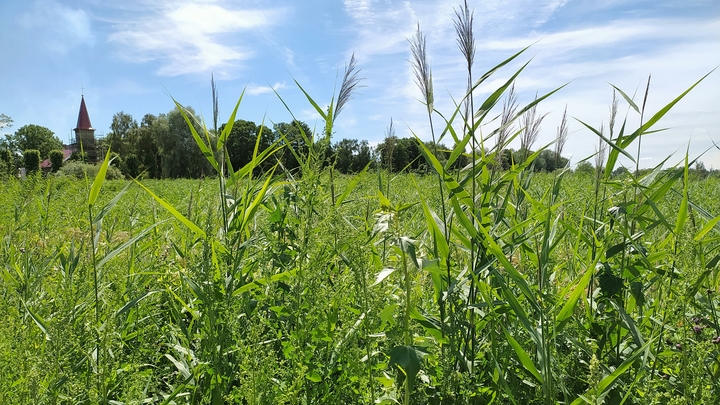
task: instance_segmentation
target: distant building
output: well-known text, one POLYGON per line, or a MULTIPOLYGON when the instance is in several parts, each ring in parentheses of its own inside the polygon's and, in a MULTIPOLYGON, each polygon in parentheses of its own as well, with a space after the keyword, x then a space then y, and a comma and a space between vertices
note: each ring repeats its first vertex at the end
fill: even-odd
MULTIPOLYGON (((74 152, 84 152, 86 157, 85 161, 88 163, 97 163, 98 160, 97 145, 94 133, 95 129, 92 127, 84 99, 84 95, 82 95, 79 113, 76 128, 74 128, 75 136, 75 142, 68 145, 63 145, 63 162, 66 162, 74 152)), ((47 173, 52 169, 52 165, 49 159, 45 159, 40 166, 43 172, 47 173)))
POLYGON ((74 128, 75 136, 75 142, 70 145, 66 148, 74 152, 84 152, 88 163, 96 163, 98 160, 97 146, 95 136, 95 130, 92 126, 84 99, 84 94, 81 99, 80 109, 76 127, 74 128))

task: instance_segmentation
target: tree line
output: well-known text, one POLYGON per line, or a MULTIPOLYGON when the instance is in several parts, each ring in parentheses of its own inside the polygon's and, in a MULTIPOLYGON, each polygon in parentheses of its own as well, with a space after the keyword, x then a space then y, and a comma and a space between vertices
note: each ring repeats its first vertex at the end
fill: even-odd
MULTIPOLYGON (((109 148, 114 158, 112 164, 127 176, 136 177, 141 175, 147 178, 198 178, 213 172, 196 143, 191 130, 181 112, 176 108, 160 115, 145 114, 139 122, 123 111, 114 114, 109 133, 96 142, 102 154, 109 148)), ((250 162, 257 141, 259 152, 274 145, 286 145, 260 166, 259 170, 268 170, 277 163, 290 171, 299 170, 300 164, 296 158, 307 153, 306 139, 315 132, 306 123, 298 120, 276 123, 270 127, 247 120, 239 119, 233 125, 226 142, 227 151, 231 166, 236 170, 250 162)), ((332 165, 339 173, 358 173, 368 166, 396 172, 405 171, 426 172, 428 168, 415 138, 399 138, 392 132, 373 148, 366 140, 346 139, 325 145, 325 165, 332 165)), ((42 160, 52 158, 54 171, 62 165, 62 143, 50 129, 31 124, 24 126, 0 142, 0 160, 6 173, 26 166, 24 155, 35 155, 34 149, 38 156, 29 158, 42 160)), ((552 150, 547 149, 540 152, 533 165, 533 170, 550 172, 567 166, 568 160, 552 150)), ((502 151, 495 166, 501 170, 508 170, 512 164, 524 161, 533 151, 523 149, 515 150, 509 148, 502 151)), ((433 151, 442 164, 449 158, 450 149, 444 145, 425 142, 428 149, 433 151)), ((185 113, 200 136, 205 133, 200 120, 191 107, 185 107, 185 113)), ((461 156, 455 163, 459 170, 470 162, 468 156, 461 156)), ((72 160, 82 160, 82 155, 76 154, 72 160)), ((209 130, 210 137, 216 137, 215 131, 209 130)), ((226 128, 224 123, 217 131, 221 132, 226 128)))

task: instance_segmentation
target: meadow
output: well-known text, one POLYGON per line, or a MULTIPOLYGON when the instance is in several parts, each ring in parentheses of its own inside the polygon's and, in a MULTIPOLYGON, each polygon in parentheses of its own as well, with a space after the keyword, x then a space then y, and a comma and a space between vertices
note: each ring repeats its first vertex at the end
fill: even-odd
MULTIPOLYGON (((582 125, 599 140, 594 169, 582 172, 562 168, 549 173, 535 173, 533 163, 551 144, 501 166, 504 150, 517 138, 532 146, 536 106, 554 91, 514 110, 508 102, 500 115, 492 116, 523 67, 483 100, 475 100, 475 88, 523 54, 523 50, 476 79, 473 75, 472 17, 466 6, 457 14, 458 43, 468 62, 468 89, 455 110, 443 115, 433 109, 432 79, 420 28, 411 42, 414 72, 427 109, 432 145, 417 140, 424 159, 422 171, 394 173, 375 161, 355 175, 338 175, 324 152, 334 133, 333 124, 359 82, 354 61, 349 63, 337 96, 326 109, 305 94, 324 122, 318 133, 301 132, 307 146, 301 149, 282 139, 266 149, 256 147, 247 166, 231 168, 225 147, 240 101, 223 129, 211 128, 198 133, 186 115, 196 143, 217 175, 195 180, 105 180, 111 158, 109 150, 95 177, 79 180, 54 175, 2 180, 0 184, 0 309, 0 404, 349 404, 708 404, 720 402, 720 289, 717 266, 720 261, 720 179, 694 171, 695 156, 639 171, 639 142, 699 81, 655 113, 617 88, 607 129, 582 125), (620 97, 630 113, 639 116, 637 129, 616 116, 620 97), (273 157, 281 151, 293 154, 301 167, 289 171, 273 157), (637 165, 623 174, 618 171, 621 156, 637 165), (450 151, 433 150, 443 140, 454 142, 450 151)), ((564 143, 561 129, 555 147, 564 143)))

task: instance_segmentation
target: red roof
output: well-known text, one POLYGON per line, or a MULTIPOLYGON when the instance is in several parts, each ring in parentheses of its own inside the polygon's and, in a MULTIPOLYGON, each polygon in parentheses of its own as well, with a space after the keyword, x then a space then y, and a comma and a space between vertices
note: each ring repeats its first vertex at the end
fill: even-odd
POLYGON ((95 130, 92 127, 84 100, 84 96, 82 96, 79 114, 77 124, 76 130, 95 130))
MULTIPOLYGON (((73 150, 65 148, 62 150, 63 154, 63 162, 67 161, 71 155, 73 150)), ((47 169, 52 167, 52 165, 50 161, 50 159, 46 159, 41 162, 41 163, 40 167, 43 169, 47 169)))

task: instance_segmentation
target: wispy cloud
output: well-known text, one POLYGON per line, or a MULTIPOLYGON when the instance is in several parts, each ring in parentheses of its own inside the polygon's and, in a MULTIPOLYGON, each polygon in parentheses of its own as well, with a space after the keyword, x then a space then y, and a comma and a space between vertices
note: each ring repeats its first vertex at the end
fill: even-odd
POLYGON ((109 40, 120 45, 122 56, 129 60, 141 62, 156 61, 160 63, 159 74, 168 76, 215 71, 219 77, 228 76, 231 68, 237 67, 240 62, 252 58, 255 52, 247 35, 240 35, 269 27, 280 22, 284 10, 275 8, 263 9, 240 9, 231 2, 226 3, 219 0, 208 0, 201 2, 161 0, 138 13, 133 13, 134 17, 115 22, 117 30, 109 36, 109 40), (143 15, 137 19, 135 15, 143 15))
POLYGON ((21 16, 19 22, 21 27, 33 31, 37 38, 48 49, 55 52, 64 53, 79 45, 93 45, 95 40, 91 26, 91 21, 85 11, 71 8, 52 0, 43 0, 34 2, 29 11, 21 16))
POLYGON ((246 89, 246 93, 253 95, 257 95, 270 93, 287 87, 285 83, 276 83, 271 86, 265 86, 253 84, 249 84, 246 89))

